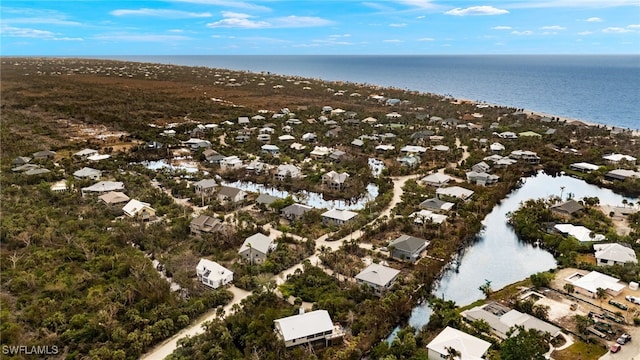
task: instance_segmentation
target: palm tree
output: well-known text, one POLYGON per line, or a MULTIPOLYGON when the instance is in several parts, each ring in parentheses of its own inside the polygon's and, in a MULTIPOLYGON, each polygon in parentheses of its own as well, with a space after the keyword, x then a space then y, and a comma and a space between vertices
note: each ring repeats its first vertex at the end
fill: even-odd
POLYGON ((482 291, 485 296, 486 297, 488 298, 492 293, 491 282, 490 280, 485 279, 485 283, 479 287, 479 290, 482 291))
POLYGON ((602 309, 602 302, 603 300, 606 296, 606 290, 602 288, 598 287, 596 293, 597 298, 600 300, 600 306, 602 309))
POLYGON ((461 353, 461 352, 457 350, 452 347, 447 347, 445 348, 447 352, 446 359, 449 360, 461 359, 462 354, 461 353))

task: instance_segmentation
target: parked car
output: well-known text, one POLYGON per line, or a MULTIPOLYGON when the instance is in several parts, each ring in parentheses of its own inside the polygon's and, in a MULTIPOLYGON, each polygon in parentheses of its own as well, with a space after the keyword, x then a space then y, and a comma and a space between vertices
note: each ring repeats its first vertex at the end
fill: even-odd
POLYGON ((616 353, 621 350, 621 345, 620 345, 616 343, 616 344, 611 345, 610 350, 611 353, 616 353))
POLYGON ((592 317, 598 318, 604 320, 605 318, 602 314, 596 313, 592 311, 590 311, 588 315, 589 318, 594 318, 592 317))
POLYGON ((619 337, 616 341, 618 344, 623 345, 630 341, 631 341, 631 335, 625 333, 619 337))
POLYGON ((614 306, 622 310, 626 310, 625 311, 629 308, 626 305, 612 299, 613 300, 609 300, 609 304, 614 306))
POLYGON ((628 295, 628 296, 625 297, 626 300, 632 303, 636 304, 640 304, 640 297, 637 297, 628 295))

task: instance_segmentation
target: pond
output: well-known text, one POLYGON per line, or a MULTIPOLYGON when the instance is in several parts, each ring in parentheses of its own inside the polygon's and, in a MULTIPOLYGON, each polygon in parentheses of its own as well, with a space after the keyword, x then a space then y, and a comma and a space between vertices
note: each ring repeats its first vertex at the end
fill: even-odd
MULTIPOLYGON (((575 199, 597 196, 602 204, 620 206, 624 200, 637 202, 637 199, 626 198, 607 189, 600 188, 575 178, 567 176, 553 177, 540 172, 535 176, 525 178, 522 186, 510 194, 489 213, 483 221, 484 228, 478 235, 478 241, 463 252, 444 273, 433 292, 435 296, 455 301, 458 306, 464 306, 484 297, 482 292, 477 288, 487 280, 491 281, 491 288, 498 289, 526 278, 535 273, 548 270, 556 267, 556 261, 549 252, 520 241, 507 222, 507 213, 517 210, 521 203, 529 199, 544 198, 563 195, 564 200, 570 193, 575 199)), ((431 311, 427 303, 414 308, 409 321, 410 325, 418 329, 427 324, 431 311)))

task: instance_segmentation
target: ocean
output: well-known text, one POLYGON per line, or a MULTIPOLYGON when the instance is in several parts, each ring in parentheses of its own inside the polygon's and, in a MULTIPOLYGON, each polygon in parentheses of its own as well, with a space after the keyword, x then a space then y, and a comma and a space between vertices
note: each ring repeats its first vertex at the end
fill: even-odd
POLYGON ((199 66, 304 77, 333 81, 343 81, 398 88, 442 95, 448 95, 458 98, 501 105, 622 128, 640 129, 640 55, 561 55, 411 56, 328 55, 314 56, 204 56, 132 56, 104 57, 111 59, 193 66, 199 66))

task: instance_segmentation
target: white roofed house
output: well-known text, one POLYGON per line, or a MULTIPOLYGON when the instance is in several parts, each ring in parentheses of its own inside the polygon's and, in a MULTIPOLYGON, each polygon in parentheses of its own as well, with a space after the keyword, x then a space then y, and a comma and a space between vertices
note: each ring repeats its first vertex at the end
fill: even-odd
POLYGON ((610 163, 615 164, 625 161, 631 164, 635 164, 637 159, 634 157, 629 155, 613 153, 603 156, 603 159, 610 163))
POLYGON ((625 287, 625 285, 620 283, 619 279, 601 273, 596 271, 591 271, 590 273, 584 274, 580 272, 573 274, 564 280, 570 283, 575 287, 576 291, 592 298, 596 298, 597 296, 598 288, 604 289, 606 293, 610 294, 612 296, 616 296, 620 294, 625 287))
POLYGON ((82 188, 81 191, 82 195, 92 192, 99 193, 105 193, 113 191, 119 191, 124 190, 124 186, 123 182, 101 181, 89 187, 82 188))
POLYGON ((273 154, 279 154, 280 152, 280 150, 278 146, 269 144, 266 144, 261 147, 262 152, 273 154))
POLYGON ((593 164, 585 162, 577 162, 579 163, 574 163, 570 164, 570 169, 581 172, 588 173, 599 169, 601 167, 600 166, 593 164))
POLYGON ((471 170, 476 172, 479 173, 484 173, 489 172, 491 168, 486 162, 482 161, 476 164, 471 167, 471 170))
POLYGON ((635 251, 629 246, 625 244, 613 243, 608 244, 594 244, 595 256, 598 266, 623 265, 626 263, 632 263, 637 264, 638 262, 635 251))
POLYGON ((215 289, 233 282, 233 272, 225 268, 216 262, 206 259, 201 259, 196 267, 196 273, 199 281, 203 284, 214 289, 215 289))
POLYGON ((79 179, 88 179, 97 180, 101 178, 102 176, 102 171, 95 169, 87 167, 81 168, 83 169, 78 170, 73 173, 74 178, 79 179))
POLYGON ((488 342, 451 327, 447 327, 442 331, 427 345, 429 359, 448 359, 451 350, 455 350, 460 355, 455 359, 468 360, 480 360, 484 358, 492 343, 488 342))
POLYGON ((437 172, 426 176, 419 180, 424 185, 439 187, 447 185, 451 178, 449 175, 438 173, 437 172))
POLYGON ((563 234, 567 236, 571 236, 581 242, 592 242, 601 241, 605 240, 605 236, 601 234, 597 234, 589 229, 583 226, 578 226, 571 224, 555 224, 554 229, 563 234))
POLYGON ((275 320, 274 321, 274 329, 278 337, 284 342, 286 348, 316 342, 324 342, 325 345, 329 345, 333 339, 337 339, 344 336, 344 331, 340 325, 334 325, 327 310, 317 310, 313 311, 275 320))
POLYGON ((457 186, 451 186, 453 187, 439 188, 436 191, 436 196, 440 199, 442 199, 442 196, 446 196, 460 199, 464 201, 469 200, 474 193, 474 191, 470 190, 457 186))
POLYGON ((365 284, 373 288, 375 294, 380 295, 391 287, 398 277, 401 271, 380 264, 372 263, 367 267, 355 276, 356 282, 359 284, 365 284))
POLYGON ((229 170, 238 169, 242 167, 243 166, 243 162, 236 156, 230 156, 224 158, 220 160, 220 167, 222 171, 229 170))
POLYGON ((492 153, 499 153, 505 150, 505 146, 501 144, 496 142, 497 143, 493 143, 490 145, 490 149, 492 153))
POLYGON ((302 177, 302 170, 298 167, 294 165, 290 164, 282 164, 278 166, 274 175, 274 179, 278 181, 284 181, 288 179, 296 179, 302 177))
POLYGON ((89 149, 87 148, 73 154, 73 156, 77 157, 84 158, 97 154, 98 154, 98 151, 93 149, 89 149))
POLYGON ((344 189, 346 181, 347 181, 350 175, 346 172, 338 173, 333 170, 326 173, 322 176, 322 184, 329 187, 331 189, 335 190, 339 190, 344 189))
POLYGON ((274 240, 267 236, 260 233, 257 233, 247 238, 246 238, 238 252, 239 256, 251 264, 260 263, 264 262, 270 252, 276 249, 277 245, 274 240))
POLYGON ((540 161, 540 159, 536 152, 525 150, 515 150, 510 153, 509 157, 513 158, 511 159, 522 160, 529 164, 538 164, 540 161))
POLYGON ((321 159, 326 157, 330 154, 332 150, 330 148, 326 147, 319 146, 315 146, 314 148, 315 149, 310 152, 310 156, 315 159, 321 159))
POLYGON ((131 199, 122 209, 124 214, 131 218, 136 218, 140 219, 144 221, 148 221, 154 218, 156 211, 151 207, 149 203, 143 202, 135 199, 131 199))
POLYGON ((321 214, 323 224, 328 225, 335 225, 340 226, 351 221, 355 220, 358 214, 352 211, 336 209, 332 209, 321 214))

